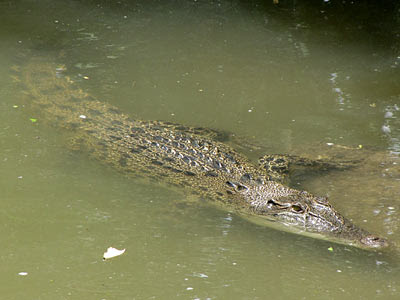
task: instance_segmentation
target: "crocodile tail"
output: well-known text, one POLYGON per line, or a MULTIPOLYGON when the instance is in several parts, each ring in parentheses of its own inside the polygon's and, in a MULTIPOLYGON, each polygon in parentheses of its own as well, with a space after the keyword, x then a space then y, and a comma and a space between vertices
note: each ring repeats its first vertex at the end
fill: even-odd
POLYGON ((87 93, 77 87, 71 79, 66 74, 66 67, 62 65, 58 65, 50 62, 46 62, 38 58, 32 60, 21 68, 21 81, 25 88, 25 101, 28 107, 39 114, 43 122, 52 123, 62 127, 76 127, 80 117, 84 119, 84 112, 87 111, 89 103, 95 101, 87 93))

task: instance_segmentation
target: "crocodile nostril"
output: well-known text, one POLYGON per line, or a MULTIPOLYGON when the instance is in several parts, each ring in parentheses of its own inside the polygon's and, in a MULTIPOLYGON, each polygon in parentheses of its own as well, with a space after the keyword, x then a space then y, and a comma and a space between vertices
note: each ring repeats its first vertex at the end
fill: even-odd
POLYGON ((387 241, 385 239, 372 235, 367 235, 360 240, 363 245, 373 248, 383 248, 388 246, 389 245, 387 241))

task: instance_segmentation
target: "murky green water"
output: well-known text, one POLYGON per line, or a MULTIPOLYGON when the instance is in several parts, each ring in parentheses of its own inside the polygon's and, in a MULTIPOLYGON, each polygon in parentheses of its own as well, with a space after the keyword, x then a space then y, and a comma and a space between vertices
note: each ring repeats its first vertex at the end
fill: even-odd
MULTIPOLYGON (((363 8, 335 7, 329 1, 311 8, 302 3, 287 2, 275 7, 270 1, 222 1, 147 1, 108 3, 104 1, 0 1, 0 85, 0 160, 1 224, 0 229, 1 299, 374 299, 397 299, 400 295, 399 256, 393 251, 374 253, 282 232, 252 224, 235 215, 191 202, 179 191, 128 178, 79 152, 70 151, 61 132, 29 119, 38 117, 28 106, 23 106, 21 88, 11 77, 18 76, 10 67, 26 64, 30 56, 40 56, 66 65, 73 78, 84 90, 134 116, 143 119, 157 119, 230 131, 249 139, 249 143, 260 146, 260 150, 246 153, 254 159, 263 151, 317 155, 330 152, 329 142, 355 148, 361 145, 369 152, 358 152, 365 160, 359 167, 345 172, 295 178, 301 187, 328 197, 338 210, 366 229, 388 238, 396 247, 400 245, 400 177, 398 155, 400 148, 400 86, 399 75, 400 53, 396 52, 395 28, 390 34, 387 20, 363 8), (123 256, 104 262, 101 257, 108 246, 127 249, 123 256), (362 18, 354 14, 363 10, 362 18)), ((343 158, 354 154, 354 150, 343 149, 343 158)))

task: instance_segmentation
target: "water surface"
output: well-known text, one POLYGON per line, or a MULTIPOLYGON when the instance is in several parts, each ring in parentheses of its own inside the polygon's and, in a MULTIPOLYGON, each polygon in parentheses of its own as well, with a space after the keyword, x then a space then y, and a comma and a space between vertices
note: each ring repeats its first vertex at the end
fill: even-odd
POLYGON ((352 170, 296 177, 292 184, 321 195, 327 195, 339 211, 367 230, 388 238, 396 248, 399 244, 399 129, 400 88, 399 73, 400 53, 396 52, 396 38, 387 29, 388 21, 375 17, 380 26, 370 25, 365 7, 334 6, 330 1, 313 6, 287 1, 277 6, 267 1, 147 1, 108 3, 104 1, 0 1, 0 64, 1 99, 0 106, 0 186, 2 202, 1 251, 1 294, 4 299, 319 299, 399 298, 400 273, 396 251, 371 252, 282 232, 253 224, 235 215, 198 202, 178 190, 128 177, 87 157, 85 153, 71 150, 69 136, 62 131, 45 125, 36 112, 24 103, 17 70, 36 55, 65 66, 70 77, 83 89, 95 97, 118 107, 125 113, 141 119, 157 119, 233 132, 243 141, 241 150, 254 160, 262 153, 294 153, 315 157, 339 152, 342 158, 364 158, 363 162, 352 170), (101 255, 110 246, 127 249, 123 256, 104 262, 101 255), (331 144, 343 146, 336 151, 331 144))

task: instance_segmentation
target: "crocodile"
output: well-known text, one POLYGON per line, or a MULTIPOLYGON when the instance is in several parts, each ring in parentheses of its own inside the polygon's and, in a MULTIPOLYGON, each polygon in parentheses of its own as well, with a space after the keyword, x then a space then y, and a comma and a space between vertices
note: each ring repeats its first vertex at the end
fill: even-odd
POLYGON ((148 178, 171 185, 182 187, 198 196, 256 222, 301 234, 367 249, 382 249, 389 245, 388 240, 372 234, 354 224, 338 212, 330 203, 326 197, 313 195, 309 192, 292 188, 284 183, 291 163, 311 165, 316 163, 293 156, 277 155, 266 155, 256 164, 224 141, 223 134, 215 130, 185 126, 169 122, 134 119, 121 112, 114 106, 98 100, 81 89, 66 73, 66 67, 40 58, 32 58, 28 63, 20 67, 20 80, 24 86, 26 102, 39 114, 41 122, 66 129, 73 134, 73 145, 78 145, 92 157, 126 174, 148 178))

